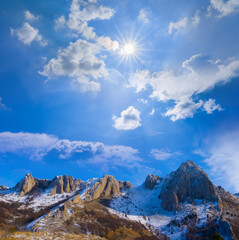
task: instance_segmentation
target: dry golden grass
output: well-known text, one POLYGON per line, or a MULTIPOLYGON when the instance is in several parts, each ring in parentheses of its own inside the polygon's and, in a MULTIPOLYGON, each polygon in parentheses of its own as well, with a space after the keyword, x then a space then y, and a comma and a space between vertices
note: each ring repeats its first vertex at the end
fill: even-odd
POLYGON ((70 240, 68 239, 75 240, 105 240, 105 238, 103 238, 96 236, 80 234, 70 234, 58 232, 59 233, 40 232, 20 232, 10 233, 5 231, 1 231, 0 234, 0 239, 3 240, 48 240, 70 240))

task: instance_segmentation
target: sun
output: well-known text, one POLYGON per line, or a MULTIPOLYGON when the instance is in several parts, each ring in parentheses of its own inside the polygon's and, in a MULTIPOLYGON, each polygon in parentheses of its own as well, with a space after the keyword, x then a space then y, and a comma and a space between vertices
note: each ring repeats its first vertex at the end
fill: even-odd
POLYGON ((140 56, 145 49, 143 48, 142 41, 144 39, 144 35, 142 38, 139 38, 139 34, 134 34, 134 31, 133 31, 125 36, 118 30, 119 36, 120 37, 116 37, 117 40, 119 44, 119 47, 117 52, 120 56, 121 57, 118 65, 119 65, 123 62, 125 62, 127 66, 133 67, 132 66, 132 62, 136 63, 140 62, 142 64, 143 62, 140 56))
POLYGON ((135 52, 135 47, 133 43, 126 43, 122 46, 121 53, 122 55, 129 56, 134 54, 135 52))

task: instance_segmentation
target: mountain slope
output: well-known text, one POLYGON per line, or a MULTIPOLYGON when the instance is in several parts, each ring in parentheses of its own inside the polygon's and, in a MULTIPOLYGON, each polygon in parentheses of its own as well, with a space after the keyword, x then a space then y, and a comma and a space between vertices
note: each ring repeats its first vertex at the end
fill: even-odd
POLYGON ((100 179, 92 179, 85 181, 74 179, 70 176, 57 176, 53 180, 37 179, 28 174, 13 188, 0 188, 0 223, 4 227, 10 223, 14 226, 24 228, 30 231, 53 233, 58 232, 73 234, 83 234, 87 233, 108 239, 210 239, 217 232, 226 239, 239 239, 239 198, 227 192, 223 188, 214 186, 205 172, 191 160, 180 165, 178 169, 163 178, 155 175, 148 175, 145 181, 142 185, 134 187, 130 183, 116 180, 113 176, 107 175, 100 179))

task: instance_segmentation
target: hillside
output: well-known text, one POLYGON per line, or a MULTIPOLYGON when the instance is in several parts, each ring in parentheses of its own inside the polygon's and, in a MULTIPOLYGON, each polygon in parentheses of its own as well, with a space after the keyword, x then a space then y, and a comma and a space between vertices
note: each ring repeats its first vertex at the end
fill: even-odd
POLYGON ((2 238, 15 239, 35 239, 63 239, 70 235, 72 239, 152 239, 211 239, 217 232, 225 239, 239 239, 239 198, 223 189, 212 184, 206 173, 193 162, 189 161, 184 163, 175 171, 163 178, 159 176, 149 175, 141 186, 133 186, 128 182, 118 181, 112 176, 106 175, 102 178, 83 181, 79 179, 73 179, 70 175, 58 176, 51 180, 43 179, 37 179, 28 174, 12 188, 2 187, 0 191, 0 223, 2 238))

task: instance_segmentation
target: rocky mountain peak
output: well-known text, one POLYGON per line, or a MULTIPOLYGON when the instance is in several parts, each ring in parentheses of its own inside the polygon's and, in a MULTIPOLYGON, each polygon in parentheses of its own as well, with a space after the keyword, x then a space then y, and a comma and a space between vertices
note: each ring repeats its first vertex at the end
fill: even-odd
POLYGON ((117 181, 114 177, 107 174, 106 175, 94 184, 92 188, 88 191, 88 195, 85 200, 86 201, 91 201, 97 199, 101 197, 114 197, 118 194, 125 188, 130 188, 132 185, 128 182, 117 181))
POLYGON ((192 161, 188 161, 181 164, 179 168, 174 172, 168 175, 164 180, 161 191, 159 196, 162 200, 162 207, 169 211, 176 211, 178 208, 180 203, 187 200, 192 201, 195 199, 201 199, 213 202, 220 202, 220 198, 217 189, 210 180, 205 172, 196 164, 192 161))
POLYGON ((191 168, 195 168, 200 169, 198 165, 194 162, 191 160, 187 160, 189 161, 184 162, 180 165, 179 169, 182 168, 186 169, 191 168))
POLYGON ((66 193, 69 193, 75 190, 81 184, 81 180, 79 179, 73 179, 73 177, 71 176, 65 175, 61 175, 63 176, 56 176, 52 181, 50 185, 52 188, 50 195, 66 193))
POLYGON ((146 178, 144 185, 145 185, 145 188, 150 189, 152 190, 155 186, 157 183, 162 181, 162 178, 158 176, 156 176, 153 174, 149 174, 146 178))
POLYGON ((0 190, 5 190, 9 188, 4 185, 1 185, 0 188, 0 190))
POLYGON ((18 193, 19 191, 19 196, 23 196, 30 192, 34 187, 36 183, 36 181, 31 174, 27 173, 29 174, 26 174, 24 178, 16 185, 15 189, 16 189, 18 193))

